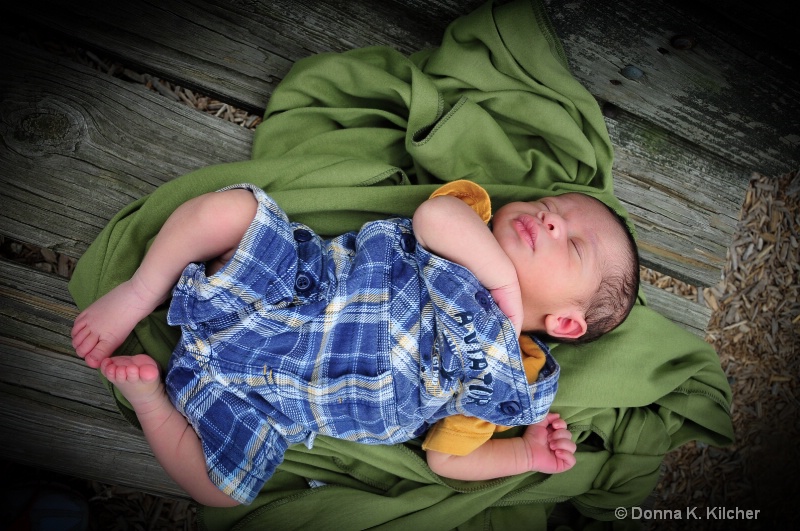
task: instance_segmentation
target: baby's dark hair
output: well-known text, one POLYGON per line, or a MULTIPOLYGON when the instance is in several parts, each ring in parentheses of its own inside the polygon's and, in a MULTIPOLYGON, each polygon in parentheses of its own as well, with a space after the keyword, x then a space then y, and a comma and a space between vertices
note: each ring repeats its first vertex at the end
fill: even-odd
POLYGON ((639 288, 639 259, 638 248, 633 233, 623 217, 606 204, 601 202, 621 228, 626 237, 626 245, 619 251, 626 254, 622 266, 616 266, 608 263, 604 264, 599 289, 587 301, 580 301, 583 306, 587 328, 585 333, 581 337, 574 339, 560 338, 556 340, 563 343, 578 343, 582 344, 590 342, 613 330, 623 322, 630 313, 637 299, 639 288))

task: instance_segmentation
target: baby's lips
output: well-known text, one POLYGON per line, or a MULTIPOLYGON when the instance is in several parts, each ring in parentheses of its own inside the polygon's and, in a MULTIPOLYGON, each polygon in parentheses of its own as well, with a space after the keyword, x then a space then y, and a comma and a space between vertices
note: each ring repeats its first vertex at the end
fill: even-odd
POLYGON ((536 251, 536 241, 538 233, 537 227, 534 218, 524 215, 519 217, 515 223, 517 227, 517 231, 523 239, 527 241, 532 250, 536 251))

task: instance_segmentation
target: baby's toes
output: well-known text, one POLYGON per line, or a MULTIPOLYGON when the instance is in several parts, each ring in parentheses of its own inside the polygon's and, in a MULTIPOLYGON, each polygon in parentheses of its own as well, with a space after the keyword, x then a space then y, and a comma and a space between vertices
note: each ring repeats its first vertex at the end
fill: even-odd
POLYGON ((91 334, 91 330, 87 327, 84 327, 77 331, 74 330, 72 336, 72 345, 79 357, 84 358, 90 353, 93 348, 97 343, 98 337, 91 334))
POLYGON ((101 372, 110 382, 114 383, 133 382, 138 381, 138 368, 134 365, 130 364, 127 358, 122 357, 120 358, 106 358, 101 361, 99 365, 101 372))
POLYGON ((143 382, 152 382, 159 379, 160 373, 157 363, 148 355, 141 354, 133 357, 133 361, 137 366, 139 379, 143 382))
POLYGON ((140 383, 140 371, 138 366, 131 364, 125 368, 125 380, 129 383, 140 383))
POLYGON ((110 358, 103 359, 99 367, 101 374, 107 379, 114 384, 117 380, 117 366, 115 362, 110 358))
POLYGON ((90 367, 95 368, 99 367, 102 362, 106 359, 109 359, 113 353, 113 348, 110 342, 106 340, 101 339, 96 341, 84 356, 85 361, 90 367))

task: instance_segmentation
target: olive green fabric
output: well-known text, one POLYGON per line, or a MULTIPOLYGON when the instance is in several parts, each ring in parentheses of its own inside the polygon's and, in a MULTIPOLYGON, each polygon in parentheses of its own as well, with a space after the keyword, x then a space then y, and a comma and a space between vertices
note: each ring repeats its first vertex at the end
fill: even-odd
MULTIPOLYGON (((495 208, 511 200, 530 200, 571 190, 594 195, 625 215, 612 191, 612 148, 596 101, 570 74, 559 42, 539 2, 518 0, 495 7, 491 2, 450 25, 439 47, 407 57, 387 47, 366 48, 339 54, 321 54, 299 61, 272 95, 264 121, 255 134, 252 160, 203 168, 168 183, 119 212, 80 260, 69 289, 81 309, 133 274, 153 238, 170 213, 188 198, 240 182, 252 182, 269 192, 291 217, 328 236, 357 228, 365 221, 397 214, 408 215, 442 182, 470 178, 490 191, 495 208)), ((555 501, 571 500, 584 516, 612 521, 614 507, 640 504, 655 485, 664 453, 692 439, 722 445, 731 443, 730 390, 713 348, 641 304, 636 306, 629 319, 614 332, 584 347, 557 345, 553 352, 562 367, 560 386, 553 409, 565 417, 580 445, 575 468, 559 475, 526 474, 489 482, 445 481, 429 471, 417 441, 389 447, 360 445, 319 436, 312 450, 292 446, 283 465, 251 506, 225 510, 203 508, 200 519, 208 529, 366 529, 486 529, 524 521, 526 529, 543 528, 555 501), (305 478, 320 480, 327 486, 311 489, 305 478)), ((179 333, 166 325, 163 307, 140 324, 117 353, 147 352, 165 366, 179 333)), ((121 411, 135 424, 135 417, 119 396, 121 411)))

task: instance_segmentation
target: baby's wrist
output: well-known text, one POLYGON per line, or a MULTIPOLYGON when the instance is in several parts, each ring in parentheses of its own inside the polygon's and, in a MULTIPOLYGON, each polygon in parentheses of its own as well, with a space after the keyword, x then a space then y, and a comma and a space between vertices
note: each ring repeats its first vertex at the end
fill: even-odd
POLYGON ((539 471, 536 466, 535 452, 531 442, 526 438, 522 437, 522 444, 524 451, 524 471, 529 472, 537 472, 539 471))

